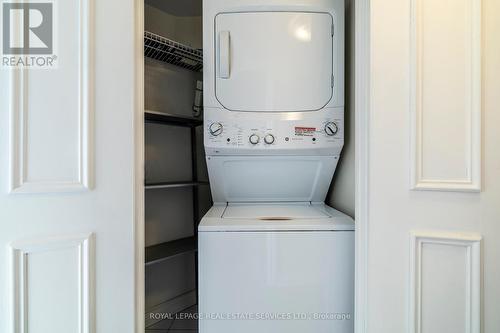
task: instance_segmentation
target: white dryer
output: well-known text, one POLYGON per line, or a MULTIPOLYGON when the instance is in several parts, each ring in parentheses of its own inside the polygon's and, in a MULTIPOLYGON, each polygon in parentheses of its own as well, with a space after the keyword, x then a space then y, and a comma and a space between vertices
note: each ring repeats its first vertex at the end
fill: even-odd
POLYGON ((279 333, 283 332, 352 333, 354 309, 354 224, 351 218, 325 205, 324 200, 331 182, 344 142, 344 5, 343 0, 205 0, 203 5, 204 35, 204 142, 214 207, 203 218, 198 229, 199 249, 199 291, 200 333, 279 333))

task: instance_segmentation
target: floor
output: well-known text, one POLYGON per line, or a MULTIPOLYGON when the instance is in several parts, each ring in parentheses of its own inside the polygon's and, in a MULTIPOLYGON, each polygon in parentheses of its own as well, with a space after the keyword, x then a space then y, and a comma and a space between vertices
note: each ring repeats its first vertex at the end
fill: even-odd
POLYGON ((197 305, 195 305, 176 314, 175 319, 166 319, 159 322, 146 328, 145 333, 198 333, 198 324, 197 320, 193 318, 193 315, 197 313, 197 305))

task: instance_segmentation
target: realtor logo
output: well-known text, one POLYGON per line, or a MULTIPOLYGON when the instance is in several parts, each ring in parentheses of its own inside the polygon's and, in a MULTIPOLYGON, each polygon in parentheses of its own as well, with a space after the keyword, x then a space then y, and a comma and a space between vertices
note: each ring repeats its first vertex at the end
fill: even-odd
POLYGON ((49 0, 44 2, 4 2, 2 6, 2 38, 3 52, 2 65, 9 67, 54 67, 54 62, 57 58, 54 54, 54 3, 49 0))

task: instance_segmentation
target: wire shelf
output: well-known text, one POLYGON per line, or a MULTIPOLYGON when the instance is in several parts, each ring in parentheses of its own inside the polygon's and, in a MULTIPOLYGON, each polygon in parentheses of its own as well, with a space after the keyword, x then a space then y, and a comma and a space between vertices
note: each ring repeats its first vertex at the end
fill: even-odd
POLYGON ((145 189, 147 190, 162 189, 170 188, 191 187, 205 185, 209 185, 209 183, 204 181, 187 181, 183 182, 170 182, 150 183, 146 183, 145 185, 145 189))
POLYGON ((202 51, 184 45, 148 31, 145 31, 144 36, 144 51, 146 57, 154 59, 197 72, 202 71, 203 65, 203 58, 202 51))

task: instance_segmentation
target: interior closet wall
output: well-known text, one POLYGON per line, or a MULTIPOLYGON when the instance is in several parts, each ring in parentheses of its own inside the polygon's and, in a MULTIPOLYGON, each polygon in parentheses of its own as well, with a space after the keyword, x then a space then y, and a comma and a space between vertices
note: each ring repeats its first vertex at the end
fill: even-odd
MULTIPOLYGON (((190 128, 148 123, 145 130, 146 140, 146 182, 165 182, 191 179, 191 157, 190 128)), ((146 190, 146 247, 177 239, 193 236, 193 207, 192 203, 193 189, 184 187, 165 190, 146 190)), ((191 117, 196 81, 202 79, 202 74, 146 58, 145 63, 145 110, 162 112, 191 117)), ((170 300, 182 294, 183 303, 194 303, 196 299, 195 287, 196 277, 194 252, 182 254, 146 268, 146 312, 166 311, 170 300)), ((145 30, 196 48, 201 48, 202 38, 202 17, 177 16, 171 15, 146 3, 145 8, 145 30)), ((210 202, 208 185, 199 188, 200 198, 200 214, 203 214, 210 202)), ((198 140, 198 161, 203 166, 198 168, 200 180, 208 181, 204 165, 203 144, 198 140)), ((197 137, 201 140, 200 131, 197 137)))
POLYGON ((326 200, 327 204, 349 215, 354 218, 355 206, 355 137, 354 133, 355 129, 354 98, 354 4, 354 0, 346 0, 345 5, 345 21, 346 32, 345 39, 345 143, 339 164, 335 173, 329 193, 326 200))
MULTIPOLYGON (((196 49, 202 49, 202 36, 200 33, 202 30, 201 7, 198 14, 197 9, 190 9, 181 1, 169 1, 173 4, 169 4, 165 0, 155 1, 147 0, 144 9, 147 19, 145 23, 146 30, 159 34, 165 37, 176 41, 196 49), (182 7, 191 12, 187 13, 175 10, 177 6, 178 10, 182 7), (175 16, 168 13, 168 11, 176 12, 175 16), (196 16, 186 16, 192 13, 197 14, 196 16), (178 5, 174 7, 174 2, 178 5)), ((196 4, 192 4, 194 7, 196 4)))
MULTIPOLYGON (((202 73, 198 73, 182 69, 178 67, 156 61, 146 58, 145 67, 145 107, 147 110, 162 111, 188 116, 192 116, 191 108, 193 101, 194 92, 196 85, 196 80, 202 80, 202 73)), ((201 16, 195 17, 181 17, 172 15, 146 4, 145 7, 145 28, 146 30, 195 48, 202 49, 202 20, 201 16)))

